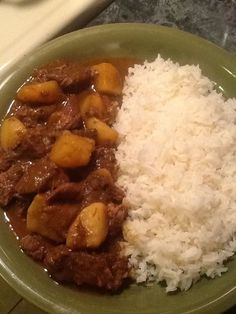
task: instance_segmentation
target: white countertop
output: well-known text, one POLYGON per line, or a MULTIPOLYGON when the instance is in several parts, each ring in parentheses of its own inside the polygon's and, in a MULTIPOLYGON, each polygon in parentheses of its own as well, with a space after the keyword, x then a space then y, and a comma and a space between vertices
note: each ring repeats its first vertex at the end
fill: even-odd
POLYGON ((88 18, 88 13, 95 14, 95 12, 100 10, 108 4, 111 0, 0 0, 0 36, 1 40, 0 53, 0 74, 1 74, 20 58, 32 49, 53 37, 72 21, 76 18, 82 23, 83 19, 88 18))

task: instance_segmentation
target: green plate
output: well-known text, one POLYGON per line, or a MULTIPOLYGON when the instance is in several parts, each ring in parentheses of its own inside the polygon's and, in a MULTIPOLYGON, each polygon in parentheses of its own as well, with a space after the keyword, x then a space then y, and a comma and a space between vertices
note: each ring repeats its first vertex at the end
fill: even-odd
MULTIPOLYGON (((52 313, 111 314, 115 313, 134 314, 162 314, 197 313, 220 313, 236 304, 236 258, 228 262, 229 271, 221 277, 214 280, 208 280, 204 278, 188 291, 170 295, 166 294, 164 288, 158 285, 147 287, 132 285, 119 294, 110 295, 80 290, 76 290, 57 284, 49 278, 43 269, 20 251, 13 233, 9 229, 2 211, 0 217, 0 270, 2 275, 11 286, 24 297, 44 310, 52 313)), ((57 58, 67 58, 80 60, 90 57, 125 57, 129 56, 152 60, 159 52, 165 59, 169 57, 182 64, 189 63, 199 64, 205 74, 214 81, 219 89, 223 91, 227 97, 236 96, 236 59, 227 52, 211 43, 190 34, 169 28, 151 25, 137 24, 113 24, 85 29, 66 35, 47 44, 26 57, 19 63, 2 79, 0 87, 1 111, 1 117, 6 113, 16 91, 36 66, 57 58)))

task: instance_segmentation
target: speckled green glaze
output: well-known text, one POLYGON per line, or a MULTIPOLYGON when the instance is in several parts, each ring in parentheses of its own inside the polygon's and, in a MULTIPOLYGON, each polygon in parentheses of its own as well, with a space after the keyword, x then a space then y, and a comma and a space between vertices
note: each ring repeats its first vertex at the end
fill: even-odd
MULTIPOLYGON (((0 269, 1 273, 8 283, 13 287, 23 296, 46 311, 57 314, 65 313, 70 314, 80 313, 85 314, 153 314, 210 313, 214 314, 222 312, 236 303, 236 259, 228 262, 229 271, 220 278, 213 280, 208 280, 204 278, 188 291, 170 295, 166 294, 164 288, 159 285, 155 285, 151 287, 145 287, 133 285, 118 294, 111 295, 72 289, 64 286, 58 285, 48 277, 46 272, 38 265, 20 251, 13 233, 9 229, 2 211, 0 217, 0 269)), ((85 59, 91 57, 105 57, 131 56, 151 60, 159 53, 165 58, 169 57, 182 64, 187 63, 200 64, 203 72, 216 82, 217 86, 224 90, 226 97, 236 96, 236 59, 225 51, 211 43, 189 34, 173 29, 151 25, 133 24, 115 24, 81 30, 52 41, 28 56, 16 66, 2 79, 0 87, 1 111, 1 117, 6 113, 15 92, 36 66, 56 58, 85 59)))

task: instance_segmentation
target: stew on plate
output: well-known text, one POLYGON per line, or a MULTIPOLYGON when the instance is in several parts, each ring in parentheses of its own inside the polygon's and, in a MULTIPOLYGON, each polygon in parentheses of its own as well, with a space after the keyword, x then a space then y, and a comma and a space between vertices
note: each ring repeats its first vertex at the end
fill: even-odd
POLYGON ((60 282, 82 284, 113 290, 120 288, 129 274, 128 259, 121 255, 119 242, 122 238, 122 225, 128 213, 122 202, 125 193, 116 186, 117 169, 115 156, 118 134, 112 126, 114 122, 121 102, 123 81, 128 68, 138 60, 121 59, 92 60, 81 63, 61 60, 57 60, 36 70, 17 92, 9 112, 2 123, 1 130, 0 175, 0 203, 4 208, 13 230, 18 237, 21 249, 28 255, 47 269, 51 277, 60 282))

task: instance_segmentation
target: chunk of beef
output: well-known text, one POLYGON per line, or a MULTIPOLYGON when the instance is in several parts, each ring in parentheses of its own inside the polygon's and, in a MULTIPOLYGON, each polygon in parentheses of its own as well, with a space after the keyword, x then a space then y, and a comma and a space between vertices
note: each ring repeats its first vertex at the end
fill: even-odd
POLYGON ((124 195, 123 191, 116 186, 113 182, 111 175, 108 171, 104 173, 104 169, 99 169, 90 173, 86 178, 79 182, 72 182, 63 184, 56 189, 50 192, 48 196, 48 202, 51 203, 66 200, 68 201, 81 202, 83 208, 91 203, 100 201, 106 203, 112 202, 118 204, 122 202, 124 195))
POLYGON ((0 205, 5 206, 10 202, 15 195, 16 192, 15 187, 17 183, 20 179, 23 173, 22 165, 18 164, 14 164, 6 171, 1 173, 0 176, 0 192, 1 190, 0 197, 0 205))
POLYGON ((109 171, 103 168, 94 171, 89 174, 86 179, 81 182, 81 189, 82 203, 83 207, 87 206, 94 202, 102 202, 106 204, 110 202, 121 203, 124 195, 122 190, 119 189, 114 183, 109 171), (103 170, 107 171, 109 175, 105 175, 103 170))
POLYGON ((70 257, 71 251, 64 245, 60 245, 50 249, 49 251, 46 255, 44 260, 44 264, 47 269, 48 270, 50 275, 56 280, 60 282, 73 282, 73 270, 71 266, 71 261, 70 257))
POLYGON ((20 158, 32 159, 44 157, 50 150, 52 145, 55 140, 58 133, 56 130, 50 130, 45 127, 39 126, 37 126, 33 128, 28 128, 23 140, 20 145, 16 147, 15 152, 20 158))
POLYGON ((5 171, 10 168, 11 164, 12 166, 12 161, 13 161, 10 157, 9 159, 9 155, 5 153, 0 153, 0 172, 5 171))
POLYGON ((38 193, 46 190, 52 187, 54 188, 69 180, 67 176, 62 169, 59 168, 52 162, 47 158, 43 158, 32 163, 26 168, 23 175, 16 185, 16 190, 19 194, 23 194, 38 193))
POLYGON ((73 222, 80 210, 80 206, 77 204, 66 204, 68 203, 49 205, 45 204, 41 204, 37 208, 37 204, 32 204, 28 210, 27 219, 27 227, 31 232, 35 232, 49 239, 55 241, 53 242, 61 243, 65 242, 68 230, 72 222, 73 222))
POLYGON ((77 63, 62 61, 64 60, 58 60, 53 62, 38 70, 35 74, 35 79, 41 82, 52 80, 56 80, 62 89, 67 91, 76 90, 87 85, 91 80, 93 76, 93 71, 88 67, 84 67, 77 63))
POLYGON ((100 201, 106 203, 110 202, 110 196, 107 192, 111 184, 110 179, 100 174, 96 171, 95 171, 91 173, 90 173, 84 181, 82 181, 81 188, 82 202, 82 206, 85 207, 94 202, 96 202, 100 201))
POLYGON ((0 148, 0 172, 5 171, 10 168, 10 167, 14 161, 17 157, 15 153, 13 151, 9 151, 5 152, 4 150, 0 148))
POLYGON ((50 189, 53 190, 65 183, 69 182, 69 178, 65 171, 63 169, 59 168, 58 167, 55 171, 55 174, 53 175, 49 185, 50 189))
POLYGON ((63 109, 52 114, 49 120, 49 122, 48 126, 51 128, 55 128, 59 130, 71 130, 79 128, 82 126, 82 122, 80 114, 77 113, 75 114, 71 111, 66 108, 63 109))
POLYGON ((127 208, 122 205, 116 205, 112 203, 109 203, 107 207, 108 218, 109 224, 109 235, 113 237, 118 235, 121 234, 122 230, 122 226, 127 216, 128 212, 127 213, 127 208))
POLYGON ((115 151, 114 147, 108 146, 100 146, 96 148, 93 157, 93 162, 95 167, 98 168, 105 168, 109 170, 114 177, 116 174, 117 169, 116 164, 115 151))
POLYGON ((127 259, 123 258, 116 254, 108 253, 101 253, 101 254, 81 252, 71 254, 73 258, 72 266, 74 274, 73 278, 76 284, 79 285, 86 284, 103 288, 110 290, 116 290, 122 286, 124 279, 128 277, 128 264, 127 259))
POLYGON ((49 204, 53 203, 54 202, 67 201, 80 202, 82 197, 81 194, 81 184, 79 183, 72 182, 69 182, 62 184, 48 194, 47 200, 49 204))
POLYGON ((125 195, 123 191, 119 187, 114 184, 112 185, 110 185, 109 189, 108 187, 108 192, 112 201, 117 204, 121 204, 125 195))
POLYGON ((50 128, 54 128, 60 130, 70 130, 77 129, 82 127, 82 121, 81 116, 79 112, 78 106, 77 99, 76 95, 70 95, 67 99, 63 107, 59 110, 53 113, 50 117, 48 121, 48 127, 50 128))
POLYGON ((20 240, 20 246, 21 248, 24 252, 35 260, 38 261, 43 261, 49 247, 49 244, 44 240, 42 236, 38 235, 29 235, 31 234, 27 235, 20 240))
POLYGON ((51 105, 43 106, 41 105, 37 107, 38 106, 31 107, 31 106, 27 104, 23 104, 15 103, 12 109, 14 114, 19 120, 23 122, 26 127, 35 127, 36 124, 46 122, 51 114, 56 110, 57 106, 55 105, 51 105))
MULTIPOLYGON (((25 225, 27 213, 28 208, 32 202, 33 196, 31 197, 26 197, 28 198, 22 197, 22 198, 17 195, 17 198, 8 206, 7 211, 11 217, 11 213, 15 212, 14 213, 14 217, 17 217, 17 220, 23 222, 24 224, 25 225)), ((22 233, 23 235, 23 232, 19 232, 22 233)), ((13 221, 14 223, 14 220, 13 221)), ((14 229, 14 226, 13 227, 14 229)))
MULTIPOLYGON (((93 174, 93 178, 89 177, 86 182, 78 183, 74 183, 70 182, 63 184, 56 189, 50 192, 47 199, 48 203, 51 204, 63 201, 78 202, 80 203, 82 199, 82 207, 84 207, 90 203, 97 201, 103 201, 107 202, 111 199, 112 200, 119 198, 119 203, 121 203, 123 198, 123 193, 120 189, 113 185, 107 186, 107 182, 103 181, 103 186, 105 189, 105 191, 99 189, 98 185, 98 181, 102 182, 102 178, 98 179, 98 177, 95 179, 93 174), (112 195, 112 190, 117 190, 117 196, 112 195), (88 192, 89 196, 86 193, 88 192), (89 189, 88 185, 89 183, 89 189)), ((121 233, 122 224, 127 216, 127 209, 122 205, 112 203, 108 203, 107 209, 109 224, 109 235, 115 236, 121 233)))
POLYGON ((83 252, 73 252, 64 246, 60 246, 52 249, 47 253, 44 262, 49 272, 53 278, 59 281, 72 281, 79 285, 86 284, 110 290, 116 290, 122 286, 124 279, 128 277, 128 262, 126 258, 120 257, 118 252, 93 253, 83 252))

